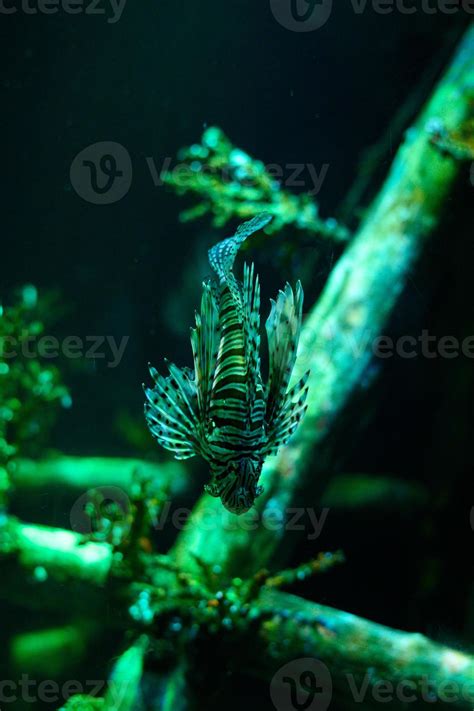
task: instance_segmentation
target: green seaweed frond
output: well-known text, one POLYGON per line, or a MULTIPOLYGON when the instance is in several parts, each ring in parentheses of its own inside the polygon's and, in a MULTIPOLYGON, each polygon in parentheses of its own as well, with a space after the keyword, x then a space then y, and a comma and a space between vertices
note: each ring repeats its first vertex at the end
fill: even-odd
POLYGON ((264 163, 235 146, 218 127, 209 127, 204 132, 200 143, 181 149, 178 154, 178 165, 162 174, 160 178, 180 195, 190 194, 197 199, 197 204, 181 213, 180 219, 185 222, 210 214, 215 227, 221 227, 233 219, 246 220, 264 212, 270 213, 274 219, 267 229, 269 233, 281 231, 284 227, 291 226, 309 234, 321 236, 339 242, 346 242, 350 237, 349 230, 332 218, 324 219, 319 216, 318 205, 310 193, 295 194, 285 189, 264 163))
MULTIPOLYGON (((28 346, 44 335, 49 315, 54 308, 48 295, 39 298, 36 288, 30 284, 21 289, 15 302, 11 305, 0 305, 0 467, 5 467, 10 460, 18 455, 25 456, 34 456, 40 453, 55 419, 58 407, 70 407, 71 401, 67 388, 63 385, 59 369, 48 361, 41 362, 34 350, 28 346)), ((2 488, 1 468, 0 470, 0 493, 2 488)))

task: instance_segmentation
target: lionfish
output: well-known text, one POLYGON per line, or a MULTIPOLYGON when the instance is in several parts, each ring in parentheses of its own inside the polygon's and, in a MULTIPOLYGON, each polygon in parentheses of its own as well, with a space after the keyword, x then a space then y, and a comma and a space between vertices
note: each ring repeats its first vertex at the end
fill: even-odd
POLYGON ((220 497, 223 504, 232 513, 241 514, 249 510, 263 490, 259 480, 265 458, 287 443, 304 414, 309 371, 289 390, 289 384, 296 358, 302 318, 303 290, 299 280, 295 292, 288 283, 271 304, 271 311, 266 324, 269 352, 269 373, 267 385, 263 383, 260 366, 260 286, 253 266, 244 265, 243 282, 238 281, 233 272, 234 260, 241 245, 250 235, 266 226, 272 218, 268 213, 262 213, 241 225, 233 236, 222 241, 209 250, 209 260, 215 278, 204 282, 200 314, 196 313, 196 327, 190 330, 194 369, 180 367, 166 361, 170 373, 165 378, 150 366, 150 373, 156 385, 151 389, 144 387, 146 396, 145 415, 149 429, 160 445, 174 453, 175 459, 185 459, 197 455, 202 456, 210 466, 211 479, 204 491, 215 497, 220 497))

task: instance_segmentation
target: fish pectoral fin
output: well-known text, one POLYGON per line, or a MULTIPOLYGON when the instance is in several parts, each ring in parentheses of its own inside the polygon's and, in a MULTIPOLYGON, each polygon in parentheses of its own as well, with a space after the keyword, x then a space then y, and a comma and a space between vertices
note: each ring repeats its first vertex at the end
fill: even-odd
POLYGON ((201 422, 206 421, 209 411, 214 375, 217 361, 219 342, 219 334, 218 311, 210 282, 204 282, 200 314, 196 314, 196 327, 191 330, 191 342, 193 354, 198 407, 201 422))
POLYGON ((186 459, 201 453, 202 446, 200 421, 198 417, 198 402, 196 384, 193 371, 186 369, 181 369, 172 364, 168 364, 170 374, 166 377, 159 374, 154 368, 149 368, 156 385, 152 388, 144 388, 147 401, 145 405, 145 418, 152 435, 156 438, 160 445, 173 453, 176 459, 186 459))
POLYGON ((298 383, 290 390, 285 399, 283 406, 280 410, 279 414, 273 421, 268 429, 267 438, 268 445, 265 449, 265 454, 276 454, 279 448, 286 445, 306 413, 307 407, 306 402, 308 391, 306 385, 309 375, 309 370, 298 383))
POLYGON ((260 288, 258 276, 255 273, 253 264, 249 266, 245 263, 242 291, 243 312, 244 320, 246 359, 249 370, 249 374, 253 381, 256 389, 258 382, 258 377, 260 373, 260 360, 259 356, 260 348, 260 288))

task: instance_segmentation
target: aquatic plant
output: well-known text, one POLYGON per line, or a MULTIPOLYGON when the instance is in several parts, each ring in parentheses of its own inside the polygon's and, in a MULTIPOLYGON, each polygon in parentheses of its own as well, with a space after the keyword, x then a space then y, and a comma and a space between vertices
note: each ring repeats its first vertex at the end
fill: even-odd
MULTIPOLYGON (((132 516, 128 532, 118 541, 97 540, 86 534, 30 524, 6 516, 0 523, 0 554, 5 560, 4 587, 26 606, 40 598, 43 609, 53 608, 68 588, 80 580, 83 590, 93 593, 115 614, 96 614, 105 607, 90 605, 87 596, 71 596, 68 609, 78 628, 89 613, 93 625, 106 633, 122 630, 124 651, 113 667, 110 684, 101 701, 80 695, 69 700, 67 710, 97 708, 131 711, 141 702, 144 669, 154 690, 147 704, 165 711, 204 707, 206 683, 214 691, 227 671, 236 670, 269 681, 285 663, 300 657, 316 657, 326 664, 332 679, 334 697, 344 706, 347 693, 347 672, 358 687, 365 682, 374 690, 381 679, 419 689, 421 679, 429 679, 427 698, 433 702, 449 684, 468 692, 457 697, 457 708, 472 708, 469 691, 474 681, 474 658, 469 654, 434 642, 420 634, 395 630, 280 590, 284 586, 342 562, 340 553, 322 554, 294 571, 283 568, 286 554, 295 543, 279 526, 255 526, 255 514, 279 520, 287 507, 318 503, 327 485, 334 449, 333 434, 355 393, 361 400, 375 380, 364 377, 372 359, 369 346, 355 354, 353 344, 366 329, 380 334, 406 284, 414 264, 437 226, 460 169, 458 160, 433 146, 428 126, 433 119, 441 119, 450 135, 464 135, 464 127, 472 116, 474 77, 474 29, 469 30, 449 69, 400 149, 379 195, 347 250, 336 264, 321 295, 303 326, 296 380, 311 365, 307 415, 287 448, 263 467, 264 491, 253 510, 238 518, 222 510, 221 502, 204 495, 166 555, 156 553, 145 533, 153 518, 164 512, 167 501, 149 493, 146 486, 137 488, 137 463, 116 462, 108 468, 105 461, 18 462, 12 477, 20 491, 31 491, 41 474, 42 484, 67 482, 77 490, 102 484, 119 484, 128 491, 132 516), (284 569, 279 573, 268 573, 268 566, 284 569), (201 525, 208 518, 213 526, 201 525)), ((160 465, 148 471, 164 491, 173 486, 177 472, 160 465)))
POLYGON ((34 286, 28 285, 20 289, 16 300, 12 305, 0 305, 0 494, 7 489, 7 465, 17 456, 37 456, 42 450, 61 407, 69 407, 71 403, 69 392, 63 383, 59 369, 46 361, 42 362, 30 352, 27 346, 33 340, 38 340, 43 333, 54 309, 54 297, 47 294, 40 298, 34 286))
POLYGON ((189 221, 210 214, 215 227, 221 227, 233 219, 249 219, 263 212, 271 213, 273 220, 267 231, 276 233, 288 226, 313 236, 318 236, 345 243, 350 237, 350 231, 333 218, 324 219, 320 217, 318 205, 310 193, 295 194, 287 190, 262 162, 251 157, 248 153, 234 146, 219 127, 209 127, 204 132, 200 143, 180 150, 178 154, 178 166, 163 172, 161 179, 180 195, 190 194, 198 200, 197 205, 182 212, 180 216, 182 221, 189 221))

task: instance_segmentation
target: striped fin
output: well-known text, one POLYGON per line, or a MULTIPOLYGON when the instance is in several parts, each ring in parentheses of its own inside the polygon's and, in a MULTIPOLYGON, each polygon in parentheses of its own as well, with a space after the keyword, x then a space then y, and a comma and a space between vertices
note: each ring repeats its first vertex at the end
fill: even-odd
POLYGON ((243 301, 246 359, 248 370, 248 383, 247 392, 251 400, 249 403, 252 419, 256 418, 262 420, 264 414, 263 387, 260 369, 260 289, 258 277, 255 273, 253 263, 250 267, 245 263, 243 281, 243 301))
POLYGON ((201 304, 201 313, 196 315, 196 328, 191 329, 191 340, 196 378, 198 404, 201 421, 205 422, 208 415, 212 389, 218 354, 220 329, 218 321, 218 311, 212 291, 212 285, 208 282, 204 282, 201 304))
POLYGON ((243 288, 243 303, 245 318, 246 341, 249 365, 254 368, 259 370, 260 362, 259 356, 260 342, 260 288, 258 276, 254 274, 254 267, 253 263, 250 267, 246 264, 244 265, 243 288))
POLYGON ((303 295, 302 284, 298 281, 295 294, 289 283, 279 294, 276 301, 272 301, 271 311, 266 323, 269 351, 270 366, 266 397, 266 414, 268 446, 272 451, 287 442, 303 415, 307 391, 305 387, 309 374, 308 372, 289 393, 288 388, 296 359, 297 349, 301 330, 303 295))
POLYGON ((159 374, 154 368, 150 367, 150 371, 155 383, 154 389, 144 387, 147 402, 145 406, 145 416, 149 429, 160 445, 174 454, 176 459, 186 459, 200 453, 199 435, 200 431, 197 415, 198 409, 197 391, 193 371, 187 368, 181 369, 172 364, 168 364, 170 375, 166 377, 159 374))
POLYGON ((289 392, 285 398, 285 403, 278 416, 274 421, 268 435, 268 443, 264 454, 276 454, 281 446, 286 445, 301 421, 307 409, 306 401, 308 392, 306 385, 310 374, 308 370, 303 377, 289 392))

